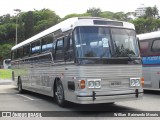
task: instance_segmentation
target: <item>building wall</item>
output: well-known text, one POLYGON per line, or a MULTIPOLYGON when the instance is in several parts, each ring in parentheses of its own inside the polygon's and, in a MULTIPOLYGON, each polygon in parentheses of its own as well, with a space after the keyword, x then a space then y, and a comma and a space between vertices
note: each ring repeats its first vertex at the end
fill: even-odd
POLYGON ((142 4, 135 10, 136 16, 137 17, 139 17, 145 15, 145 12, 147 7, 143 4, 142 4))

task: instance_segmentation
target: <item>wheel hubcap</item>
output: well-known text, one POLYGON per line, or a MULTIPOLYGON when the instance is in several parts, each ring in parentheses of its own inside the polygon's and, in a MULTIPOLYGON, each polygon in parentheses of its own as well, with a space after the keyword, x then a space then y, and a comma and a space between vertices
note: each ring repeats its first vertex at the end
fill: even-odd
POLYGON ((63 98, 63 89, 61 84, 58 84, 57 86, 57 90, 56 94, 59 102, 62 102, 63 98))

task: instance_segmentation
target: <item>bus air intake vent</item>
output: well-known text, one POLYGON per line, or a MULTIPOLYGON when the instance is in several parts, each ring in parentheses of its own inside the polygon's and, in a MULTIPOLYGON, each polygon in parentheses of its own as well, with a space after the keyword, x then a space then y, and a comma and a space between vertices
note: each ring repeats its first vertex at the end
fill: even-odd
POLYGON ((105 21, 99 20, 95 20, 93 21, 95 25, 108 25, 119 26, 123 26, 123 23, 122 22, 110 21, 105 21))

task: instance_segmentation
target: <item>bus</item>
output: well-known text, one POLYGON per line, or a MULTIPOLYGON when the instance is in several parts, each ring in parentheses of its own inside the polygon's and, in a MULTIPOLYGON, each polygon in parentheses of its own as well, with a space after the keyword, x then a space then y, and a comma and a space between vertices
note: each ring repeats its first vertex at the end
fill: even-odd
POLYGON ((11 59, 4 59, 3 62, 3 68, 6 69, 10 69, 11 67, 11 59))
POLYGON ((11 52, 13 75, 13 80, 17 85, 20 93, 25 90, 27 90, 54 97, 56 100, 58 105, 65 106, 67 101, 80 104, 113 103, 117 101, 134 100, 142 98, 143 94, 143 90, 142 88, 144 80, 142 76, 142 66, 138 42, 136 38, 135 28, 133 24, 126 22, 110 20, 105 18, 79 17, 74 17, 61 22, 22 42, 12 47, 11 52))
POLYGON ((142 71, 143 71, 142 73, 144 77, 145 80, 144 85, 144 89, 149 90, 160 90, 160 31, 157 31, 153 32, 137 35, 138 39, 139 37, 140 44, 140 48, 142 59, 142 66, 143 64, 142 71))

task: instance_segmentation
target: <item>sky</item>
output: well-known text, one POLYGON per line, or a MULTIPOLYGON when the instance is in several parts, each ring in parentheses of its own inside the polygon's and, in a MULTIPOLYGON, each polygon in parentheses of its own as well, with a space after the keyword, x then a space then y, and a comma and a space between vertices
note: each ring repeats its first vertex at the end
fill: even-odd
POLYGON ((155 5, 157 6, 160 11, 160 0, 1 0, 0 5, 0 16, 4 15, 8 13, 12 15, 16 14, 15 13, 14 9, 19 9, 23 12, 38 10, 40 10, 44 8, 49 9, 55 11, 55 13, 61 17, 61 18, 69 14, 76 13, 80 14, 81 13, 85 13, 87 10, 88 9, 93 7, 98 8, 99 8, 103 11, 120 12, 134 12, 138 6, 139 7, 142 3, 143 4, 147 7, 149 6, 152 7, 155 5))

